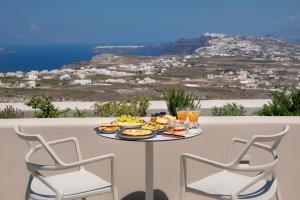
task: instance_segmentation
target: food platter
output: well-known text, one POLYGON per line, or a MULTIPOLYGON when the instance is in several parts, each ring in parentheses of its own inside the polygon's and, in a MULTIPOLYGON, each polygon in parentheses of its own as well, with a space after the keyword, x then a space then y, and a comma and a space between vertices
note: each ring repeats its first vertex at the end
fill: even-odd
POLYGON ((158 134, 163 132, 167 131, 166 126, 162 125, 154 124, 146 124, 142 126, 141 125, 141 129, 148 130, 152 131, 158 134))
POLYGON ((104 134, 110 134, 115 133, 120 130, 120 127, 117 126, 113 124, 109 123, 102 123, 99 127, 95 128, 97 132, 104 134))
POLYGON ((134 140, 147 139, 152 138, 156 136, 156 133, 149 130, 139 129, 128 129, 121 131, 118 134, 117 132, 117 137, 124 139, 130 140, 134 140))
POLYGON ((124 129, 128 128, 130 129, 133 128, 139 128, 146 123, 132 123, 130 124, 118 122, 111 122, 114 123, 118 126, 122 128, 126 128, 124 129))
POLYGON ((123 115, 119 117, 114 121, 111 123, 122 128, 139 128, 146 123, 141 117, 137 117, 125 115, 123 115))

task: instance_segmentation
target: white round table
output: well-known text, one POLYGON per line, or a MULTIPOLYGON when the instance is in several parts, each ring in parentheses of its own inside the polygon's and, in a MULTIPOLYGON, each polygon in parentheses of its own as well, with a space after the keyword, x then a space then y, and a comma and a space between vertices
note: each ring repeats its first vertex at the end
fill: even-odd
POLYGON ((174 137, 168 137, 165 135, 163 136, 159 134, 154 137, 148 139, 130 140, 119 137, 118 136, 117 134, 108 134, 100 133, 96 131, 98 135, 103 137, 105 138, 119 140, 135 142, 145 142, 145 181, 146 189, 145 187, 146 193, 146 200, 153 200, 154 185, 153 182, 154 177, 153 174, 153 165, 154 167, 153 160, 154 162, 153 155, 154 151, 153 150, 153 144, 154 142, 173 141, 188 139, 198 136, 202 133, 202 130, 198 128, 197 131, 193 131, 193 134, 185 134, 185 136, 176 138, 174 137))

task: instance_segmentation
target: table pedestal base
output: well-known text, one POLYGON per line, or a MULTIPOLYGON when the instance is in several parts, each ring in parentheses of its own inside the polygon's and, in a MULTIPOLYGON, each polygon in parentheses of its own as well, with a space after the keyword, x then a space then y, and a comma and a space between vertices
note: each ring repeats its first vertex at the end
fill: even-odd
MULTIPOLYGON (((121 199, 123 200, 145 200, 145 192, 143 191, 136 191, 131 193, 126 195, 126 196, 121 199)), ((155 189, 153 193, 154 194, 153 196, 154 200, 169 200, 165 192, 162 191, 158 189, 155 189)))

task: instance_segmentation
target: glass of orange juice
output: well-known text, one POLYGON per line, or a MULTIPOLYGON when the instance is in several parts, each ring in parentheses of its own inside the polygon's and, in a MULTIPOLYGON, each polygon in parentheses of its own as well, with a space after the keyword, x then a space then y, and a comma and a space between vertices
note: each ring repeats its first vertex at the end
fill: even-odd
POLYGON ((198 109, 190 109, 188 113, 188 117, 189 121, 190 122, 192 127, 198 127, 198 122, 200 114, 200 110, 198 109))
POLYGON ((187 120, 188 114, 188 109, 184 108, 176 108, 177 114, 177 119, 181 122, 185 122, 187 120))

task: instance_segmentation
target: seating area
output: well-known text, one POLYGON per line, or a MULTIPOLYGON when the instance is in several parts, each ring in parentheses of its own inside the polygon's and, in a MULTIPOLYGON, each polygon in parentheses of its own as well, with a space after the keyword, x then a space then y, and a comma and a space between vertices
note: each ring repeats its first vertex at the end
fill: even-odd
POLYGON ((115 173, 114 154, 109 154, 82 160, 82 156, 78 140, 74 137, 47 142, 41 135, 34 135, 26 134, 18 124, 15 128, 16 134, 29 145, 30 149, 25 159, 27 168, 30 174, 26 194, 26 199, 42 200, 43 199, 72 199, 85 198, 89 196, 101 194, 108 192, 112 192, 114 200, 118 200, 117 190, 114 173, 115 173), (51 146, 61 144, 68 142, 74 142, 76 153, 78 161, 73 163, 64 163, 57 155, 51 146), (109 159, 111 162, 111 183, 107 182, 84 168, 85 165, 109 159), (48 165, 31 162, 31 155, 43 147, 52 159, 53 159, 54 165, 48 165), (46 177, 42 174, 42 170, 48 170, 57 171, 70 168, 80 168, 77 171, 46 177), (35 142, 39 144, 34 144, 35 142))
POLYGON ((278 180, 276 174, 276 166, 279 160, 277 149, 282 139, 289 131, 289 126, 285 126, 281 132, 270 135, 254 135, 249 141, 235 138, 232 139, 232 143, 228 152, 227 158, 228 158, 226 163, 219 163, 211 160, 186 153, 181 155, 181 196, 181 200, 184 200, 186 190, 187 191, 197 193, 217 199, 231 199, 235 200, 240 199, 271 199, 275 197, 279 200, 281 200, 280 190, 278 184, 278 180), (186 167, 186 163, 188 159, 194 160, 223 170, 223 171, 216 173, 205 178, 188 184, 186 180, 186 176, 187 172, 186 167), (251 147, 256 147, 267 151, 272 154, 273 160, 267 164, 253 165, 249 162, 246 164, 242 161, 249 151, 251 147), (242 143, 246 146, 241 151, 237 153, 238 156, 232 160, 230 159, 233 147, 237 143, 242 143), (234 172, 254 172, 258 174, 253 177, 245 176, 234 172), (271 146, 264 145, 264 144, 258 142, 271 142, 271 146), (266 180, 266 176, 271 176, 271 180, 266 180))
MULTIPOLYGON (((297 144, 300 138, 297 132, 300 126, 300 120, 295 117, 281 117, 276 119, 264 118, 264 122, 258 117, 241 118, 237 120, 230 117, 218 118, 202 117, 199 125, 204 133, 194 138, 176 142, 166 141, 153 145, 154 155, 154 188, 159 190, 166 194, 167 199, 242 199, 295 199, 300 194, 297 188, 300 178, 297 172, 300 162, 297 158, 300 149, 297 144), (288 126, 284 127, 281 121, 285 121, 288 126)), ((145 144, 131 141, 124 142, 111 140, 97 136, 93 129, 99 122, 110 120, 102 118, 94 118, 92 119, 78 119, 74 121, 57 122, 63 119, 36 119, 22 120, 20 124, 19 120, 8 120, 6 124, 0 126, 1 134, 1 152, 8 152, 12 141, 15 150, 9 154, 3 154, 3 167, 2 165, 0 186, 3 190, 3 198, 24 199, 26 193, 32 199, 95 199, 121 199, 138 191, 145 191, 145 144), (28 163, 24 166, 24 157, 28 163), (24 141, 29 144, 29 150, 24 141)))

